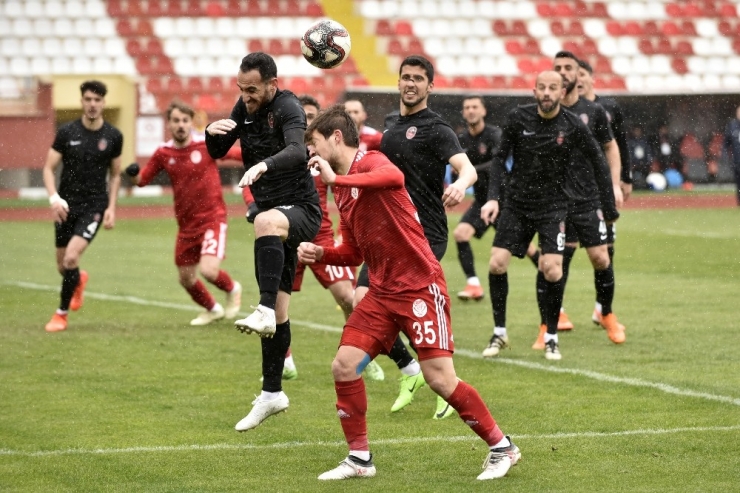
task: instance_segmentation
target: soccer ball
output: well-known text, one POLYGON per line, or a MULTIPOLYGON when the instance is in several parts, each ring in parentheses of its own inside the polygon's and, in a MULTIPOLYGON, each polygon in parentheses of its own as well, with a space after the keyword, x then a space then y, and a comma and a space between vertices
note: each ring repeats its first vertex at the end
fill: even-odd
POLYGON ((302 54, 309 63, 321 69, 330 69, 338 66, 346 60, 350 52, 351 44, 349 32, 339 23, 333 20, 321 20, 310 26, 305 32, 300 41, 302 54))
POLYGON ((667 181, 665 177, 662 173, 652 172, 646 177, 646 181, 649 188, 657 192, 661 192, 665 190, 667 186, 667 181))

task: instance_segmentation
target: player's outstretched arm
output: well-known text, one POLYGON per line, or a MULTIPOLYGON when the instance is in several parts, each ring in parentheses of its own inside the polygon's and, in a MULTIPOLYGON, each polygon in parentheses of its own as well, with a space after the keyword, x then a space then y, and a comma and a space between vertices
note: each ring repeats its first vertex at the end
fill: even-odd
POLYGON ((52 215, 55 222, 62 222, 66 221, 69 207, 66 201, 60 197, 57 191, 55 178, 54 174, 55 170, 62 160, 62 154, 50 147, 43 170, 43 181, 48 194, 52 215))
POLYGON ((225 156, 231 148, 238 137, 238 124, 233 118, 236 118, 232 111, 232 118, 226 119, 218 120, 208 125, 205 130, 206 138, 206 145, 209 155, 214 159, 219 159, 225 156))
POLYGON ((103 224, 105 229, 112 229, 115 225, 115 215, 118 195, 121 179, 121 157, 119 156, 112 160, 109 173, 109 203, 104 213, 103 224))

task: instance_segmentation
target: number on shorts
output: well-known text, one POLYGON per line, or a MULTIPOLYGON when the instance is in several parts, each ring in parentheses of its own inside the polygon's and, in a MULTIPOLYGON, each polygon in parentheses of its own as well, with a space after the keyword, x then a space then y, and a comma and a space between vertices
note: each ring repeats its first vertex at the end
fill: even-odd
POLYGON ((557 236, 557 250, 560 251, 564 251, 565 246, 565 242, 566 236, 564 232, 560 232, 557 236))
POLYGON ((99 222, 95 221, 91 223, 86 228, 90 235, 94 235, 99 225, 99 222))
POLYGON ((205 236, 202 244, 201 255, 211 255, 215 256, 217 254, 218 246, 218 242, 215 237, 213 230, 209 229, 205 232, 205 236))
POLYGON ((599 225, 599 231, 601 239, 602 240, 606 240, 607 238, 607 227, 605 222, 600 220, 599 225))
POLYGON ((331 282, 334 282, 338 280, 344 279, 346 271, 346 279, 353 280, 352 270, 348 267, 334 266, 328 265, 324 268, 330 278, 331 282))
POLYGON ((416 334, 414 342, 417 346, 423 342, 425 342, 430 345, 436 343, 436 333, 434 329, 433 321, 428 320, 423 322, 423 331, 422 328, 422 324, 418 322, 414 322, 412 327, 416 334))

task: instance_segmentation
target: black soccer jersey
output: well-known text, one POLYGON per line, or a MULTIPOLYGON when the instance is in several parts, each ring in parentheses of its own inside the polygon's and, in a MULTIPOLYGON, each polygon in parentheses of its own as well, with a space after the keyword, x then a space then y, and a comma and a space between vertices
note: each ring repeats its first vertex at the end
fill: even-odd
POLYGON ((474 192, 475 200, 480 204, 484 204, 487 200, 489 179, 490 175, 490 165, 494 156, 497 152, 501 139, 501 129, 495 126, 486 124, 482 132, 477 135, 473 136, 467 130, 458 135, 459 143, 471 162, 476 168, 479 177, 474 185, 474 192), (482 164, 489 164, 485 169, 480 169, 482 164))
POLYGON ((606 166, 605 158, 598 144, 586 126, 575 114, 561 109, 554 118, 545 119, 538 115, 536 103, 515 108, 509 114, 503 130, 501 144, 493 162, 488 199, 501 200, 501 184, 507 172, 505 164, 508 154, 513 153, 513 164, 506 187, 506 195, 503 206, 534 215, 544 215, 559 210, 567 209, 569 198, 565 191, 566 169, 570 167, 576 148, 588 158, 606 166))
POLYGON ((62 155, 62 168, 60 184, 58 193, 72 207, 80 205, 106 208, 108 202, 107 176, 110 169, 112 160, 120 156, 122 151, 123 137, 118 129, 106 122, 99 130, 92 131, 85 128, 81 119, 62 125, 57 132, 52 148, 62 155))
MULTIPOLYGON (((567 168, 566 191, 570 197, 569 211, 573 213, 580 213, 601 208, 608 209, 613 206, 614 202, 611 174, 609 167, 598 167, 598 162, 591 160, 576 149, 572 166, 567 168)), ((613 136, 605 110, 598 104, 580 97, 575 104, 569 107, 562 106, 566 110, 575 113, 588 127, 602 149, 605 144, 613 140, 613 136)))
POLYGON ((605 109, 613 134, 618 146, 620 154, 621 170, 621 182, 632 184, 632 171, 629 148, 627 140, 627 134, 624 123, 624 115, 621 108, 617 102, 610 98, 601 97, 597 95, 594 101, 599 104, 605 109))
POLYGON ((313 178, 307 168, 308 155, 303 139, 307 125, 305 113, 297 97, 289 91, 278 90, 273 100, 253 114, 248 114, 245 103, 239 98, 232 110, 230 118, 237 123, 236 127, 225 135, 211 135, 206 131, 206 143, 209 154, 215 159, 223 157, 239 137, 243 163, 246 170, 261 162, 265 162, 269 170, 249 187, 258 207, 263 210, 282 205, 315 204, 319 201, 313 178))
POLYGON ((446 167, 451 157, 463 151, 453 130, 441 116, 427 108, 411 115, 395 117, 388 129, 384 132, 380 149, 404 174, 406 187, 412 200, 416 207, 426 236, 430 243, 446 243, 448 235, 447 219, 442 200, 446 167))

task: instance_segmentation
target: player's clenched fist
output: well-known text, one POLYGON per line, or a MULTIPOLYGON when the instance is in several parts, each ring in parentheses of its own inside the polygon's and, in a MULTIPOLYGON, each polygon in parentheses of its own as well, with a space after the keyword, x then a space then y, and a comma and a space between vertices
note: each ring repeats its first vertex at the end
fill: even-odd
POLYGON ((223 119, 212 123, 206 127, 206 131, 211 135, 224 135, 235 128, 237 126, 236 122, 230 119, 223 119))
POLYGON ((487 225, 493 223, 498 215, 499 211, 499 205, 498 201, 494 200, 490 200, 484 204, 481 209, 481 218, 487 225))
POLYGON ((324 251, 322 247, 312 243, 308 242, 302 242, 299 246, 297 251, 298 255, 298 260, 302 263, 308 265, 316 263, 320 261, 323 256, 324 251))
POLYGON ((317 155, 314 155, 308 162, 308 167, 313 170, 317 171, 320 175, 323 183, 329 185, 333 185, 336 180, 336 174, 332 169, 329 163, 324 159, 317 155))

